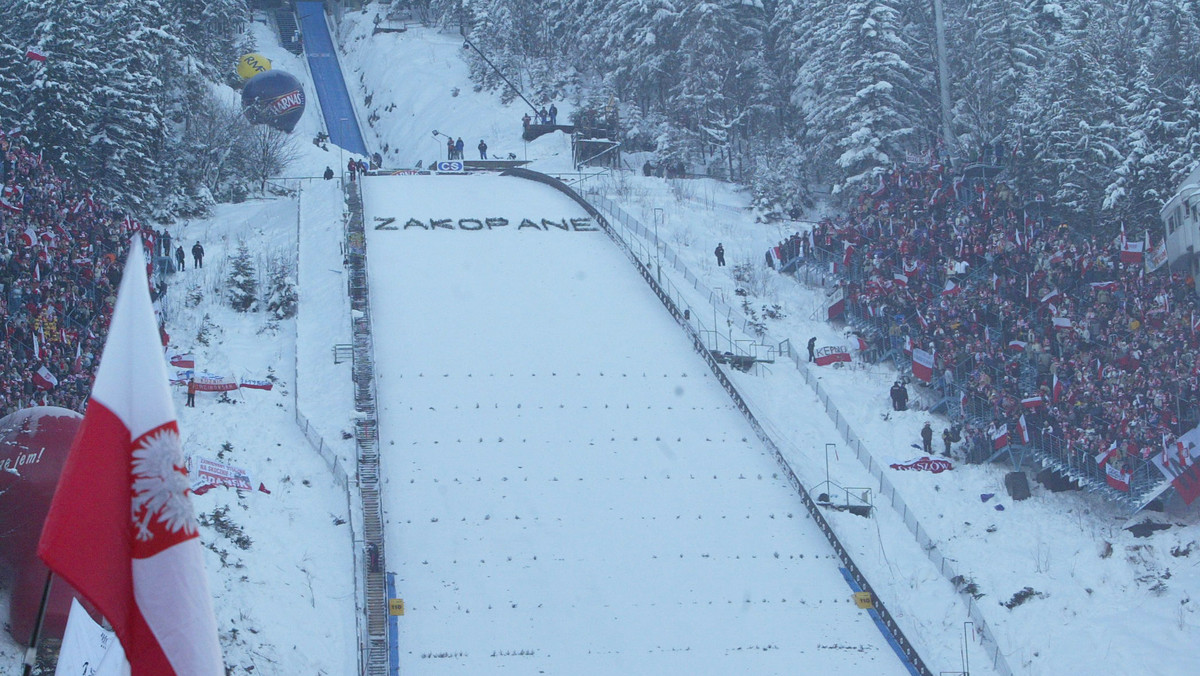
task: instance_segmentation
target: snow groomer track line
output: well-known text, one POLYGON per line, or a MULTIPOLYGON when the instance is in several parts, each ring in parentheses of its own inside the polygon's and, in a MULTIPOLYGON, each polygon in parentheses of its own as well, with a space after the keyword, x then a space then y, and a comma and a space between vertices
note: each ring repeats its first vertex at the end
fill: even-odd
POLYGON ((394 647, 402 674, 489 673, 510 670, 582 673, 792 673, 797 665, 825 674, 930 674, 883 607, 876 607, 891 636, 881 634, 872 616, 856 607, 842 568, 866 591, 870 587, 713 359, 655 298, 664 298, 645 269, 632 270, 621 248, 611 246, 604 217, 560 184, 537 173, 517 170, 506 176, 368 176, 361 179, 364 222, 391 224, 366 230, 371 334, 389 338, 375 342, 379 458, 387 558, 406 609, 394 647))

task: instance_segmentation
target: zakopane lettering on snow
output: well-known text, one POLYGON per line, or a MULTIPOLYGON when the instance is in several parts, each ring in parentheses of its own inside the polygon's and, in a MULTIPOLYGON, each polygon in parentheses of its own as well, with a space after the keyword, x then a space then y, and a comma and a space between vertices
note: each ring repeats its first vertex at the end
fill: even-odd
POLYGON ((375 230, 401 230, 418 229, 428 231, 442 230, 476 232, 503 229, 547 231, 558 230, 569 232, 597 232, 601 230, 592 218, 537 219, 523 218, 518 221, 514 221, 500 217, 451 219, 447 218, 432 218, 426 219, 408 218, 401 227, 397 225, 398 219, 394 217, 377 217, 378 224, 375 230))

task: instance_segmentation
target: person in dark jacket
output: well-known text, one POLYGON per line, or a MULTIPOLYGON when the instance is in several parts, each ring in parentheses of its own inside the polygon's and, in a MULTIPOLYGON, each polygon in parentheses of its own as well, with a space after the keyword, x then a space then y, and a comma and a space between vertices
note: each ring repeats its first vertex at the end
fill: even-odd
POLYGON ((200 243, 197 240, 191 249, 194 261, 194 268, 202 268, 203 266, 204 249, 200 243))
POLYGON ((180 272, 186 269, 185 262, 185 252, 181 245, 175 249, 175 256, 177 264, 177 268, 180 272))
POLYGON ((890 391, 890 394, 894 411, 903 411, 907 410, 908 393, 904 384, 899 380, 894 383, 890 391))
POLYGON ((920 433, 922 441, 923 452, 926 454, 932 454, 932 444, 933 432, 930 421, 926 421, 920 433))
POLYGON ((327 166, 323 175, 325 181, 331 180, 334 176, 334 172, 331 167, 327 166))
POLYGON ((725 266, 725 259, 724 254, 725 252, 722 244, 720 242, 714 251, 716 258, 718 266, 725 266))
POLYGON ((480 154, 480 160, 487 160, 487 144, 481 139, 477 147, 480 154))
POLYGON ((549 123, 551 125, 557 125, 557 117, 558 111, 555 105, 552 103, 548 111, 549 123))
POLYGON ((815 345, 817 340, 815 336, 809 338, 807 345, 808 357, 808 362, 815 362, 815 345))
POLYGON ((456 159, 460 160, 464 159, 464 152, 465 144, 460 136, 455 143, 455 153, 456 159))

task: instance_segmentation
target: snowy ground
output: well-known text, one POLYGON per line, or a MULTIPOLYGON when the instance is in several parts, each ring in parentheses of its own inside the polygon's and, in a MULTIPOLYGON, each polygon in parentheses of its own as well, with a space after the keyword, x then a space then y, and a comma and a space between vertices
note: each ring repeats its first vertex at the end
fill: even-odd
POLYGON ((368 231, 378 381, 389 558, 407 609, 400 626, 401 668, 407 673, 492 673, 514 668, 531 673, 788 673, 800 662, 823 674, 907 673, 866 613, 856 608, 831 550, 748 427, 682 333, 622 255, 579 206, 544 186, 511 177, 371 177, 364 182, 367 223, 383 218, 508 219, 509 225, 475 231, 413 228, 368 231), (571 231, 517 226, 524 221, 576 219, 571 231))
MULTIPOLYGON (((388 455, 389 561, 413 591, 401 641, 407 667, 460 673, 457 658, 487 670, 548 664, 561 674, 598 669, 667 672, 705 653, 750 673, 768 673, 807 647, 794 632, 746 634, 767 617, 789 629, 806 621, 799 592, 768 595, 761 578, 815 576, 822 611, 850 621, 841 646, 877 646, 878 632, 858 622, 843 581, 789 556, 818 547, 779 518, 789 497, 738 421, 707 388, 612 387, 613 375, 573 376, 625 365, 624 373, 700 379, 704 371, 681 337, 671 333, 627 261, 595 233, 506 231, 489 240, 452 240, 481 233, 436 231, 414 250, 394 249, 395 266, 376 265, 374 257, 422 232, 371 231, 374 308, 414 361, 380 351, 380 385, 395 418, 397 455, 388 455), (658 407, 677 395, 690 410, 653 410, 626 419, 601 415, 603 400, 658 407), (444 643, 412 621, 427 613, 465 638, 444 643), (511 344, 490 344, 478 330, 483 320, 495 321, 511 344), (440 322, 439 332, 411 333, 406 314, 440 322), (448 385, 469 375, 479 395, 466 402, 448 385), (694 612, 708 601, 726 602, 730 614, 694 612), (740 517, 754 528, 721 528, 719 516, 740 517), (517 495, 536 495, 552 507, 540 513, 517 495), (564 577, 582 561, 596 568, 586 577, 564 577), (665 520, 701 516, 685 528, 663 528, 665 520), (455 416, 462 434, 430 428, 455 416), (606 509, 618 504, 631 516, 615 524, 606 509), (477 318, 454 313, 454 302, 477 308, 477 318), (556 631, 565 653, 544 653, 556 631), (730 651, 777 645, 751 658, 730 651), (531 493, 504 490, 513 482, 536 485, 531 493), (546 250, 511 246, 518 235, 546 250), (471 533, 488 533, 493 542, 463 540, 471 533), (568 404, 590 408, 569 417, 568 404), (572 340, 590 349, 566 350, 572 340)), ((231 526, 201 530, 226 658, 238 674, 346 674, 355 671, 355 594, 346 492, 295 423, 297 407, 332 456, 351 463, 354 446, 341 437, 353 420, 348 366, 333 364, 331 347, 349 340, 349 318, 341 260, 341 205, 336 182, 304 181, 301 196, 222 207, 214 217, 170 228, 179 242, 204 241, 210 265, 169 281, 171 350, 196 352, 200 368, 237 376, 278 379, 273 392, 250 390, 226 403, 202 394, 195 409, 179 408, 185 452, 246 467, 272 494, 212 491, 196 499, 198 513, 226 515, 231 526), (234 313, 214 296, 238 241, 245 240, 265 268, 277 253, 300 259, 301 315, 287 322, 234 313), (247 550, 235 544, 239 528, 250 540, 247 550)), ((1091 495, 1034 491, 1033 499, 1015 504, 1003 491, 1004 466, 962 466, 945 473, 891 472, 888 477, 939 548, 978 588, 978 604, 1016 674, 1191 674, 1196 663, 1197 511, 1129 517, 1091 495), (1171 526, 1139 539, 1123 528, 1147 517, 1171 526), (1031 590, 1023 604, 1006 607, 1026 586, 1031 590)), ((390 150, 386 165, 401 168, 445 150, 434 129, 538 161, 533 166, 553 173, 569 169, 569 144, 554 135, 526 145, 519 139, 521 109, 472 90, 457 38, 420 29, 370 37, 371 12, 347 14, 343 62, 362 119, 378 111, 367 145, 390 150)), ((734 289, 747 289, 751 307, 779 304, 783 317, 766 323, 775 341, 844 343, 843 332, 819 320, 822 293, 761 269, 762 251, 805 224, 758 225, 733 186, 710 181, 670 181, 625 174, 601 187, 647 225, 654 224, 696 277, 732 306, 741 306, 734 289), (731 267, 715 268, 711 251, 722 241, 731 267), (742 281, 732 277, 738 263, 750 264, 742 281)), ((934 672, 959 670, 965 607, 882 498, 872 519, 831 514, 837 531, 934 672)), ((831 479, 844 486, 872 486, 806 385, 786 362, 732 377, 809 487, 824 481, 827 442, 831 479)), ((917 410, 882 420, 893 375, 887 368, 854 366, 820 373, 822 383, 877 461, 914 458, 917 430, 927 417, 917 410)), ((504 213, 452 193, 417 217, 559 217, 574 206, 526 201, 504 213)), ((295 132, 304 157, 288 174, 312 177, 345 161, 308 143, 321 123, 310 110, 295 132)), ((264 23, 255 23, 261 53, 307 82, 304 62, 278 48, 264 23)), ((872 648, 848 657, 878 673, 896 664, 885 651, 872 648)), ((977 642, 969 640, 970 671, 991 674, 977 642)), ((15 665, 17 652, 0 645, 0 662, 15 665)), ((682 287, 682 277, 666 266, 662 273, 682 287)))

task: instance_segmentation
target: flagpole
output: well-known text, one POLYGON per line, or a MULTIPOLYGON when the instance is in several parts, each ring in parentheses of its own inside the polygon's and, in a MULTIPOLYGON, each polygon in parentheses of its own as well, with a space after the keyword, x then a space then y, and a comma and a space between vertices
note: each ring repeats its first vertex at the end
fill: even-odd
POLYGON ((38 651, 38 645, 50 596, 51 587, 54 575, 53 570, 48 570, 40 604, 29 646, 26 652, 24 664, 23 676, 31 676, 32 669, 35 664, 38 651))

